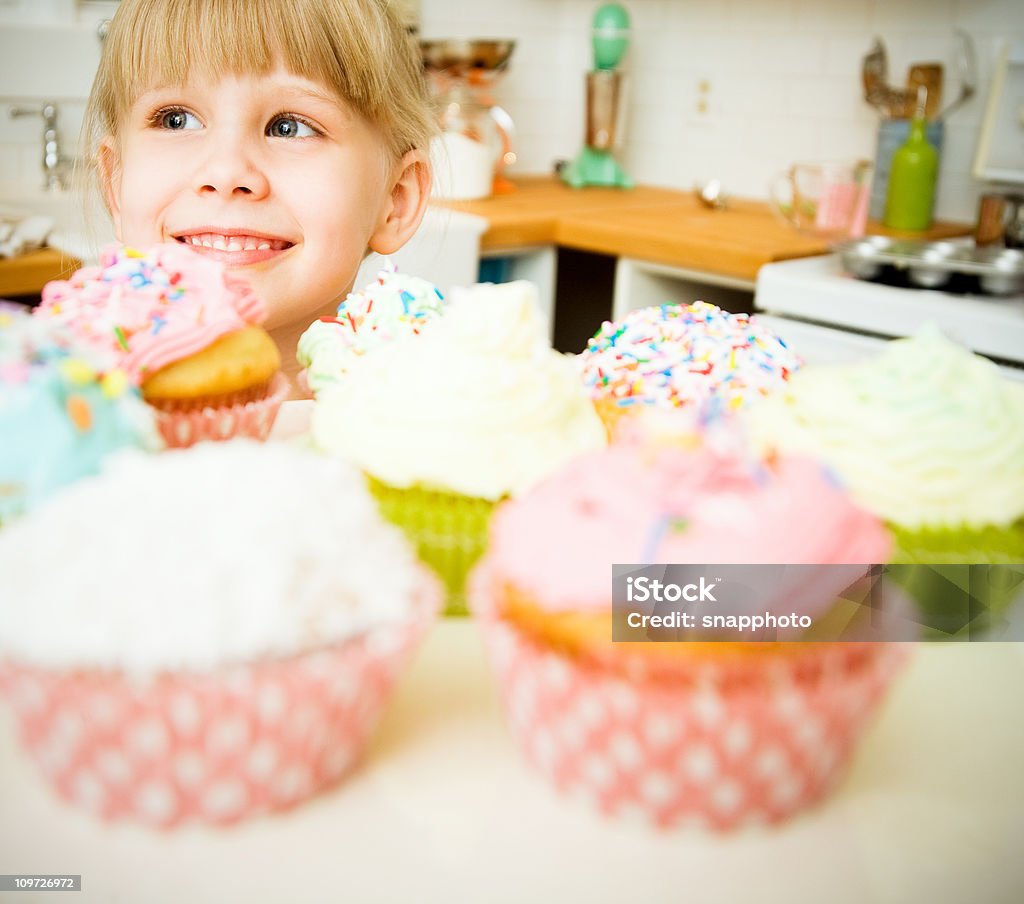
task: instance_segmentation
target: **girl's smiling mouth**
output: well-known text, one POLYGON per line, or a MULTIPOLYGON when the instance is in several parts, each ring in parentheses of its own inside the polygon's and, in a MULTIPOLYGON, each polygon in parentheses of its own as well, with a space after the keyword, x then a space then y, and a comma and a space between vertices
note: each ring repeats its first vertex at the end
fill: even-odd
POLYGON ((274 258, 294 246, 293 242, 263 233, 233 228, 203 227, 173 234, 173 239, 197 252, 229 265, 244 265, 262 262, 274 258))

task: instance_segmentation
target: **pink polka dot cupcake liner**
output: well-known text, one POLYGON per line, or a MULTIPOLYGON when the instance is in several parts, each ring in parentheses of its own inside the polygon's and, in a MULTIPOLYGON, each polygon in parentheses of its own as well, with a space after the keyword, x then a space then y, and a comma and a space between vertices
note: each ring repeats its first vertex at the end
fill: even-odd
POLYGON ((167 448, 187 448, 203 441, 224 441, 239 437, 264 441, 269 437, 281 405, 290 392, 287 377, 278 373, 271 382, 268 394, 264 398, 235 404, 191 410, 166 411, 154 409, 156 425, 167 448))
POLYGON ((9 663, 0 666, 0 688, 13 707, 24 747, 62 798, 109 820, 129 819, 165 829, 187 821, 227 824, 256 815, 291 808, 337 782, 354 767, 382 713, 397 677, 432 620, 432 613, 403 624, 375 629, 359 638, 288 658, 227 667, 211 673, 170 673, 136 681, 122 673, 58 671, 9 663))
POLYGON ((508 724, 526 756, 561 792, 585 798, 605 815, 637 818, 658 828, 690 827, 726 831, 752 825, 777 823, 819 802, 840 780, 862 733, 907 655, 896 645, 838 644, 789 655, 694 659, 692 675, 672 681, 631 680, 543 647, 500 618, 484 616, 480 622, 501 690, 508 724))

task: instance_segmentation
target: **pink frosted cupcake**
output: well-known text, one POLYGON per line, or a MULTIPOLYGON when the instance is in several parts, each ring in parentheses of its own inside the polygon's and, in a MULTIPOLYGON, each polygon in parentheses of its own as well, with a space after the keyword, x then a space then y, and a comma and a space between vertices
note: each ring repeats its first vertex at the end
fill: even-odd
POLYGON ((285 445, 239 441, 150 456, 124 453, 102 475, 81 481, 0 532, 0 688, 14 708, 25 747, 61 796, 106 818, 129 818, 160 826, 193 820, 221 823, 292 806, 337 781, 356 763, 400 673, 440 604, 440 589, 395 528, 382 522, 359 474, 340 463, 285 445))
POLYGON ((143 250, 114 246, 105 249, 99 266, 80 269, 67 281, 53 281, 46 286, 36 315, 60 322, 80 340, 114 357, 158 414, 158 427, 168 447, 185 447, 201 440, 222 440, 240 436, 265 440, 288 389, 286 379, 279 373, 280 359, 276 346, 260 324, 267 318, 266 305, 245 282, 231 275, 223 265, 209 260, 176 243, 143 250))
MULTIPOLYGON (((528 757, 562 790, 584 794, 606 813, 639 812, 660 828, 689 823, 721 829, 781 820, 821 799, 839 780, 862 731, 902 657, 897 647, 871 643, 612 643, 611 564, 616 563, 868 563, 885 561, 890 544, 880 523, 856 507, 807 460, 781 458, 767 465, 747 460, 734 442, 688 445, 634 441, 590 454, 495 512, 488 551, 473 578, 473 604, 481 619, 512 729, 528 757)), ((828 612, 843 587, 823 585, 812 592, 798 587, 801 611, 828 612)))

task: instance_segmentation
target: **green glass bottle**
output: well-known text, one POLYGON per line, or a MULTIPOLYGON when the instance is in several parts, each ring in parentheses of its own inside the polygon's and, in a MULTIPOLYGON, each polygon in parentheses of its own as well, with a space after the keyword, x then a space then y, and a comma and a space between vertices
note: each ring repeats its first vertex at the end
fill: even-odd
POLYGON ((918 93, 916 110, 906 142, 896 150, 892 159, 883 222, 887 228, 904 231, 925 231, 931 226, 938 169, 938 152, 927 140, 925 113, 926 89, 922 85, 918 93))

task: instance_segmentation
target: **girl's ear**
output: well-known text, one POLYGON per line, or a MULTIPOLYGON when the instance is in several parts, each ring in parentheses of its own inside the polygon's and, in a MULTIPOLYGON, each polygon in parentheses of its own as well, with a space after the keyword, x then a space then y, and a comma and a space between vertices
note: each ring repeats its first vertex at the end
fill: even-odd
POLYGON ((414 233, 419 225, 426 210, 431 186, 430 167, 426 156, 422 151, 414 149, 406 153, 395 167, 390 194, 384 205, 379 223, 368 244, 371 250, 381 254, 391 254, 403 246, 414 233))
POLYGON ((120 168, 120 160, 115 141, 110 135, 101 140, 97 153, 97 164, 104 200, 113 220, 116 235, 120 241, 121 229, 121 205, 119 172, 120 168))

